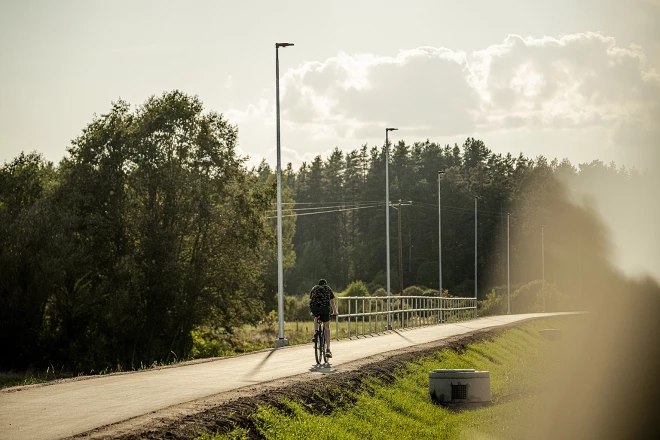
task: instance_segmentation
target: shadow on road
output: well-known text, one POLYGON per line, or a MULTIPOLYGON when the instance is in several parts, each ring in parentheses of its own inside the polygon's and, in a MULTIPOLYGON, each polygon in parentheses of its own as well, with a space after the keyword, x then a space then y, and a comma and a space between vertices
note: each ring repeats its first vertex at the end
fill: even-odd
POLYGON ((245 378, 253 375, 257 373, 261 370, 268 360, 278 349, 279 348, 273 348, 262 361, 257 364, 253 369, 245 374, 245 378))
POLYGON ((325 363, 327 364, 314 364, 314 365, 310 367, 309 371, 311 372, 315 372, 325 374, 333 374, 337 372, 337 370, 333 369, 330 363, 325 363))
POLYGON ((408 343, 415 344, 415 342, 406 337, 398 331, 396 330, 392 330, 392 332, 396 334, 408 342, 408 343))

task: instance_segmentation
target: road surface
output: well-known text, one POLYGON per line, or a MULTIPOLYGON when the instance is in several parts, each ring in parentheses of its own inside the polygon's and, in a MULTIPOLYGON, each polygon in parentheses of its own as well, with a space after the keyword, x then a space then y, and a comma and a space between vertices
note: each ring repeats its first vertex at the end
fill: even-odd
MULTIPOLYGON (((70 380, 52 384, 9 388, 0 391, 0 439, 14 440, 33 439, 60 439, 179 404, 248 386, 309 372, 313 357, 311 344, 262 351, 255 353, 160 369, 93 377, 82 380, 70 380)), ((553 314, 523 314, 488 317, 451 324, 437 325, 353 340, 332 341, 332 367, 336 368, 345 363, 385 352, 435 341, 479 330, 553 314)))

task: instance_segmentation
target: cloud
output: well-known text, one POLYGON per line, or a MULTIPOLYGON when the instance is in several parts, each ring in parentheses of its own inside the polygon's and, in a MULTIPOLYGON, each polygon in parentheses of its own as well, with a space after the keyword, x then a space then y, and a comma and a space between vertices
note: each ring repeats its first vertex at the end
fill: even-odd
POLYGON ((482 100, 482 112, 486 126, 492 128, 503 127, 508 128, 513 121, 517 127, 525 120, 532 126, 542 125, 560 128, 582 128, 593 124, 609 126, 632 114, 639 115, 648 114, 660 96, 657 77, 649 67, 643 50, 637 46, 626 48, 617 47, 614 39, 598 33, 582 33, 555 38, 547 37, 536 39, 511 35, 502 43, 475 54, 472 63, 478 66, 477 82, 482 100))
MULTIPOLYGON (((383 143, 384 127, 393 125, 401 129, 399 134, 408 140, 455 137, 457 142, 476 133, 574 131, 577 135, 604 129, 608 131, 610 144, 641 159, 645 156, 658 157, 658 121, 660 117, 660 76, 649 64, 641 46, 619 47, 614 38, 593 31, 554 37, 533 38, 510 35, 502 42, 468 54, 458 50, 425 46, 400 52, 395 56, 342 53, 322 61, 309 61, 286 71, 281 77, 283 144, 296 153, 296 158, 309 157, 337 146, 348 151, 368 142, 383 143)), ((227 117, 240 125, 250 122, 249 129, 273 129, 275 117, 273 100, 264 99, 242 111, 230 110, 227 117)), ((557 151, 559 157, 567 156, 566 151, 557 151)))
POLYGON ((240 124, 257 120, 263 120, 268 119, 268 108, 269 102, 263 98, 256 104, 250 104, 245 110, 231 109, 228 110, 224 113, 230 123, 235 124, 240 124))
POLYGON ((296 125, 312 124, 315 132, 321 124, 326 131, 342 138, 348 138, 371 131, 380 133, 384 127, 394 121, 400 126, 426 133, 449 134, 470 132, 474 127, 474 118, 471 113, 477 104, 479 97, 468 82, 465 54, 443 48, 421 47, 416 49, 401 52, 395 57, 382 57, 366 54, 348 55, 342 53, 323 62, 307 63, 288 72, 284 78, 286 83, 282 99, 283 116, 296 125))

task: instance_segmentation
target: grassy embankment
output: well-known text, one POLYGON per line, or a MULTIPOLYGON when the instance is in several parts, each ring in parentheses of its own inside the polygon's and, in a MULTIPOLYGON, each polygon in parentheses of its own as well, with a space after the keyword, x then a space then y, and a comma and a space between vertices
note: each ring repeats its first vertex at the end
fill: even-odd
MULTIPOLYGON (((537 330, 550 327, 562 328, 564 338, 570 338, 579 327, 580 317, 558 317, 532 321, 507 331, 493 340, 471 345, 461 353, 450 350, 442 350, 435 355, 407 365, 396 373, 397 378, 393 384, 387 385, 374 381, 356 392, 354 404, 343 406, 338 404, 330 415, 316 415, 304 403, 292 401, 284 402, 285 410, 268 407, 260 408, 252 417, 255 425, 251 428, 267 439, 288 439, 309 438, 311 432, 318 439, 409 438, 421 439, 508 438, 521 438, 532 426, 534 412, 541 410, 543 395, 551 385, 547 379, 560 360, 560 343, 542 338, 537 330), (471 368, 490 371, 492 399, 493 405, 484 408, 460 412, 454 412, 432 403, 428 393, 428 371, 441 368, 471 368)), ((248 438, 249 433, 245 427, 237 427, 232 433, 214 435, 204 435, 199 438, 218 440, 248 438)))

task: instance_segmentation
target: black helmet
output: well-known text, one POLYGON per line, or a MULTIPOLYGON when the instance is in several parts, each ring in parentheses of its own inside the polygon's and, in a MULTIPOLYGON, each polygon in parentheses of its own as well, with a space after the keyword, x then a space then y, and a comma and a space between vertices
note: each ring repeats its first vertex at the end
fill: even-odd
POLYGON ((326 285, 327 283, 328 282, 324 279, 320 279, 318 282, 318 285, 326 285))

